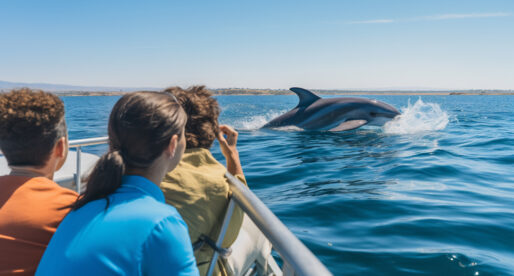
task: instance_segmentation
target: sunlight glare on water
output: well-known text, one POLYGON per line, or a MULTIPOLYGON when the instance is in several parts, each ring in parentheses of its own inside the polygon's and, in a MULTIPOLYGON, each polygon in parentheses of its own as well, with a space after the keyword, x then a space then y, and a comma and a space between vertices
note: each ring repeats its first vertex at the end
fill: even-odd
POLYGON ((420 132, 441 130, 445 128, 449 122, 449 118, 447 113, 441 109, 439 105, 435 103, 425 103, 419 98, 413 106, 409 101, 407 107, 401 108, 401 114, 394 119, 386 123, 383 127, 384 132, 390 134, 411 134, 420 132))

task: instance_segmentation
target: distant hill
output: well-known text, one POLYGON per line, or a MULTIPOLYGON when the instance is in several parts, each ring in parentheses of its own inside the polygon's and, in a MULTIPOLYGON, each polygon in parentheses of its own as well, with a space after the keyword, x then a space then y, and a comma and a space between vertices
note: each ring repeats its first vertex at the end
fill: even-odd
MULTIPOLYGON (((319 95, 514 95, 514 90, 482 90, 478 89, 474 90, 418 90, 405 90, 383 89, 376 89, 378 90, 371 89, 367 90, 361 89, 333 89, 329 90, 323 89, 309 89, 319 95)), ((287 89, 260 89, 238 88, 222 88, 218 89, 211 89, 215 95, 292 95, 294 93, 287 89)))
POLYGON ((14 82, 0 81, 0 91, 7 91, 15 88, 19 88, 26 87, 34 89, 39 89, 52 92, 110 92, 128 92, 144 90, 161 90, 161 88, 139 87, 119 87, 97 86, 81 86, 60 84, 38 83, 24 83, 14 82))

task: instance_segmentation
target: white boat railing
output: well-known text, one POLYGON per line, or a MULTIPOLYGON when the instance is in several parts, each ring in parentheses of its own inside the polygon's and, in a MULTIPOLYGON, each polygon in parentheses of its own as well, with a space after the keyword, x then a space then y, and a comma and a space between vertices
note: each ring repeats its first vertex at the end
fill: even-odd
MULTIPOLYGON (((250 218, 271 243, 276 252, 278 252, 283 261, 282 271, 284 275, 332 275, 329 271, 309 249, 286 227, 264 203, 245 185, 239 180, 227 172, 225 175, 229 181, 232 194, 227 213, 222 230, 226 231, 230 218, 229 213, 233 211, 233 201, 237 204, 250 218)), ((220 247, 223 238, 217 240, 220 247)))
POLYGON ((76 170, 74 175, 74 179, 76 186, 77 193, 81 193, 82 190, 81 185, 81 174, 82 176, 81 167, 81 157, 82 147, 94 145, 105 144, 109 143, 108 142, 108 137, 100 137, 96 138, 91 138, 72 140, 69 141, 69 148, 76 148, 76 170))
MULTIPOLYGON (((249 188, 236 178, 227 172, 226 174, 232 193, 228 208, 216 243, 220 248, 225 235, 236 203, 242 209, 271 243, 273 248, 281 257, 283 261, 282 272, 283 275, 333 275, 319 260, 271 211, 249 188)), ((77 155, 75 178, 77 192, 81 192, 81 162, 80 162, 82 147, 108 143, 108 137, 100 137, 87 139, 73 140, 69 141, 69 148, 77 148, 77 155)), ((209 267, 207 275, 212 275, 218 258, 218 252, 214 250, 214 254, 209 267)))

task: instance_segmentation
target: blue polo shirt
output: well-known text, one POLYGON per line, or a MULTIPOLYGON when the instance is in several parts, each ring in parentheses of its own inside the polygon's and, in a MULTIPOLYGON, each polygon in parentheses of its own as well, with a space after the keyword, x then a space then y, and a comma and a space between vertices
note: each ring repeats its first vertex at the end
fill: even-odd
POLYGON ((186 224, 174 207, 166 204, 163 194, 157 185, 142 176, 124 176, 121 187, 109 196, 110 202, 109 208, 105 210, 106 204, 106 199, 92 201, 79 209, 68 214, 59 226, 51 240, 40 262, 36 275, 198 275, 198 273, 186 224))

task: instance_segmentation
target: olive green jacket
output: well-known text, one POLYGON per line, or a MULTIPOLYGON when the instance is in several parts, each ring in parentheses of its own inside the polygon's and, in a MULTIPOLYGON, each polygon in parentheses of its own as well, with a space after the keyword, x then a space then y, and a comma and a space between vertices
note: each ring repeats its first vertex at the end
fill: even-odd
MULTIPOLYGON (((175 169, 166 175, 160 186, 165 196, 167 203, 174 206, 188 225, 189 233, 194 244, 203 233, 216 242, 228 205, 228 200, 230 192, 227 180, 224 175, 227 169, 215 159, 208 149, 194 148, 186 150, 181 161, 175 169)), ((228 229, 222 245, 223 249, 230 247, 237 237, 242 224, 243 216, 242 210, 236 206, 228 229)), ((205 275, 214 251, 207 245, 205 245, 194 253, 201 276, 205 275)), ((227 275, 223 262, 219 261, 214 275, 227 275)), ((244 175, 235 176, 245 183, 244 175)))

